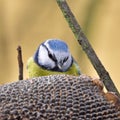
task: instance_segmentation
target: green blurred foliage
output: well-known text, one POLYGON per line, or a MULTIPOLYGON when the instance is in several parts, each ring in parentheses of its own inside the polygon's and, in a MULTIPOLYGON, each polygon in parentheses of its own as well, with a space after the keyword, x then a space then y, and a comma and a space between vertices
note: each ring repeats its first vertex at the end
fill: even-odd
MULTIPOLYGON (((63 16, 55 0, 46 0, 48 1, 40 0, 24 0, 26 1, 18 0, 0 0, 0 69, 0 85, 8 82, 17 81, 18 77, 18 72, 17 53, 16 49, 18 45, 21 45, 22 47, 24 66, 24 79, 28 78, 27 77, 26 64, 28 58, 33 55, 34 52, 40 43, 49 38, 59 38, 65 40, 69 46, 71 52, 79 64, 81 69, 82 73, 87 74, 93 77, 98 77, 94 69, 83 51, 77 42, 75 38, 63 16)), ((118 0, 113 1, 113 0, 67 0, 71 9, 73 12, 84 31, 90 41, 98 56, 102 62, 117 86, 120 91, 120 87, 119 76, 120 78, 119 70, 120 62, 119 64, 120 58, 120 46, 119 48, 120 30, 120 1, 118 0)))

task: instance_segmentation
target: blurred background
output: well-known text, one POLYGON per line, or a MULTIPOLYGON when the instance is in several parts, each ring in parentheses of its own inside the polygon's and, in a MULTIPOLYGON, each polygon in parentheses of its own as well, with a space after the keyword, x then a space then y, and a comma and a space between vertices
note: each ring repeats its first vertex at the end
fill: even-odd
MULTIPOLYGON (((62 39, 67 42, 71 52, 78 63, 79 63, 82 73, 86 74, 93 77, 99 77, 89 61, 87 57, 77 42, 61 12, 55 0, 47 0, 47 2, 43 0, 0 0, 0 84, 16 81, 18 80, 18 71, 17 50, 17 46, 21 44, 24 64, 24 79, 28 78, 26 67, 27 59, 33 55, 39 44, 47 39, 52 38, 57 38, 62 39)), ((83 30, 103 64, 109 73, 115 84, 120 92, 120 79, 119 81, 120 75, 119 71, 120 61, 120 20, 120 0, 74 0, 76 1, 71 0, 67 0, 68 3, 72 11, 76 17, 83 30)))

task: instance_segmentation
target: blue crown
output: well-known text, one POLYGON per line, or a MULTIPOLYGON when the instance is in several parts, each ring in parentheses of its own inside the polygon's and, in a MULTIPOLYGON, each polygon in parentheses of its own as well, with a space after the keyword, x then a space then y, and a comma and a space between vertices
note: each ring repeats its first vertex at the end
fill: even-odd
POLYGON ((59 51, 63 51, 67 52, 68 51, 68 47, 66 43, 64 41, 57 39, 52 39, 48 40, 49 47, 53 50, 57 51, 61 50, 59 51))

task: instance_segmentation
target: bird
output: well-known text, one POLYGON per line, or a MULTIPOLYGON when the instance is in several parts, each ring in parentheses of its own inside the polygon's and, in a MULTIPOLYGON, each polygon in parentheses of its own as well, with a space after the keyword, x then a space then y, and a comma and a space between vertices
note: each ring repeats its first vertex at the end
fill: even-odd
POLYGON ((48 39, 40 44, 39 46, 32 57, 29 58, 27 62, 27 67, 29 79, 30 78, 42 76, 52 75, 57 74, 63 74, 74 75, 76 76, 81 74, 79 66, 75 60, 72 56, 69 49, 67 44, 62 40, 61 39, 57 39, 53 38, 55 39, 48 39))

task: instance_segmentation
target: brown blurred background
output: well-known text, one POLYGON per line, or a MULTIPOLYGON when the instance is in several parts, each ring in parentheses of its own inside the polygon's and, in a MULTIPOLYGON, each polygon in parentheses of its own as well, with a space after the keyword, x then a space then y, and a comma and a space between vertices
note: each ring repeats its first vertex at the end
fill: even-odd
MULTIPOLYGON (((93 77, 98 77, 94 69, 83 51, 77 42, 75 38, 63 16, 55 0, 46 0, 48 1, 42 0, 0 0, 0 84, 9 83, 7 82, 17 81, 18 77, 17 53, 16 49, 18 45, 21 45, 22 47, 24 66, 24 79, 28 78, 26 68, 26 64, 28 57, 32 56, 39 44, 43 41, 49 38, 59 38, 65 40, 69 46, 72 54, 79 64, 81 69, 82 73, 89 75, 93 77)), ((90 41, 98 56, 114 81, 120 92, 120 79, 119 81, 120 75, 119 71, 120 61, 120 48, 119 43, 120 45, 120 0, 74 0, 67 0, 71 9, 76 17, 82 28, 85 33, 90 41)))

